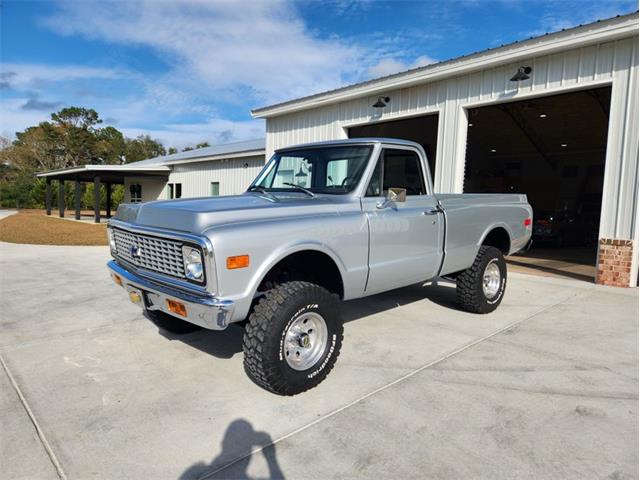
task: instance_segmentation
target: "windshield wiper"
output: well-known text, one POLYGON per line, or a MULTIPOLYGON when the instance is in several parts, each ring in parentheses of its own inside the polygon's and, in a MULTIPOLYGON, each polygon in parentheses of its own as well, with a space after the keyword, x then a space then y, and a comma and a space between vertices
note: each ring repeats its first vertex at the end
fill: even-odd
POLYGON ((258 192, 264 195, 269 199, 272 201, 277 201, 277 197, 276 197, 271 193, 267 191, 264 187, 257 185, 252 185, 248 187, 247 192, 251 192, 253 191, 258 192))
POLYGON ((284 185, 290 186, 295 188, 305 193, 311 197, 315 197, 316 195, 310 190, 302 186, 287 182, 283 182, 284 185))

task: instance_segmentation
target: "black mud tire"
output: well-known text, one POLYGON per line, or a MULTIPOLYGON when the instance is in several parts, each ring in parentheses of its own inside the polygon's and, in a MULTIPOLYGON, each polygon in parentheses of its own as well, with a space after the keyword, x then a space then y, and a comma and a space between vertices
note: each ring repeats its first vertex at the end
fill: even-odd
POLYGON ((161 311, 153 310, 147 310, 144 315, 149 319, 160 329, 176 335, 181 335, 201 330, 203 327, 193 324, 185 320, 180 319, 161 311))
POLYGON ((244 369, 251 380, 259 386, 275 394, 288 396, 295 395, 315 387, 324 380, 333 367, 339 354, 343 338, 343 328, 338 296, 315 284, 302 281, 293 281, 281 284, 268 291, 255 306, 246 325, 243 341, 244 359, 244 369), (327 326, 328 340, 322 356, 308 369, 300 371, 293 369, 288 363, 285 357, 283 338, 290 324, 304 312, 313 312, 321 315, 327 326))
POLYGON ((485 314, 494 311, 500 304, 504 296, 507 282, 507 266, 503 255, 501 251, 494 247, 486 246, 481 246, 472 266, 457 276, 456 283, 457 302, 462 309, 474 313, 485 314), (499 268, 500 274, 500 287, 496 294, 489 298, 484 294, 483 287, 483 276, 486 268, 491 262, 495 262, 499 268))

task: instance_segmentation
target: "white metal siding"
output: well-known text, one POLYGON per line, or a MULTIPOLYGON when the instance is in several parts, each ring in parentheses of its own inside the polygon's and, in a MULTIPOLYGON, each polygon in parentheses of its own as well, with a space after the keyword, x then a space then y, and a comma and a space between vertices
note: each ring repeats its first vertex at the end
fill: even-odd
MULTIPOLYGON (((182 165, 174 165, 169 177, 168 183, 182 183, 182 198, 211 196, 211 182, 219 182, 220 187, 219 195, 231 195, 243 193, 264 165, 266 159, 262 156, 242 158, 191 163, 182 165)), ((168 187, 164 188, 161 198, 168 198, 168 187)))
POLYGON ((124 190, 124 202, 127 203, 131 201, 130 186, 133 184, 141 184, 142 202, 144 202, 156 200, 161 197, 166 182, 164 178, 136 177, 125 177, 124 190))
POLYGON ((347 138, 347 127, 380 121, 385 121, 438 112, 439 120, 435 180, 436 191, 446 193, 462 192, 464 175, 467 124, 466 108, 597 86, 612 84, 612 94, 609 133, 606 162, 600 237, 634 239, 634 218, 637 210, 635 185, 638 179, 638 36, 580 48, 576 48, 416 86, 385 92, 391 99, 390 105, 382 111, 371 107, 379 94, 266 119, 266 148, 268 157, 277 148, 308 142, 347 138), (532 79, 522 82, 509 82, 510 78, 520 65, 531 65, 533 69, 532 79))

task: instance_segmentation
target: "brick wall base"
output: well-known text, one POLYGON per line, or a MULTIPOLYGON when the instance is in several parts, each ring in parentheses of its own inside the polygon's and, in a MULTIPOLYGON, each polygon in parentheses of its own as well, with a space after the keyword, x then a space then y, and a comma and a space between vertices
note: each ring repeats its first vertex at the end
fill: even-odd
POLYGON ((604 238, 599 240, 598 264, 596 282, 597 284, 621 287, 629 287, 630 281, 632 263, 633 245, 633 240, 613 239, 606 239, 604 238))

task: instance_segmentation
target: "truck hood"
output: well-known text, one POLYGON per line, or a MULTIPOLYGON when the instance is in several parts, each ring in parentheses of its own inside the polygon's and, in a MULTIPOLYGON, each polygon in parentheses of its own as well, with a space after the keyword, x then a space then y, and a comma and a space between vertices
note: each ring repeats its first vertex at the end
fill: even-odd
POLYGON ((246 193, 234 196, 196 198, 162 201, 157 201, 139 204, 121 204, 118 208, 115 218, 130 223, 146 226, 200 234, 211 227, 242 222, 271 219, 271 218, 335 214, 359 209, 359 202, 346 196, 330 195, 318 195, 312 198, 302 193, 278 193, 272 196, 255 193, 246 193))

